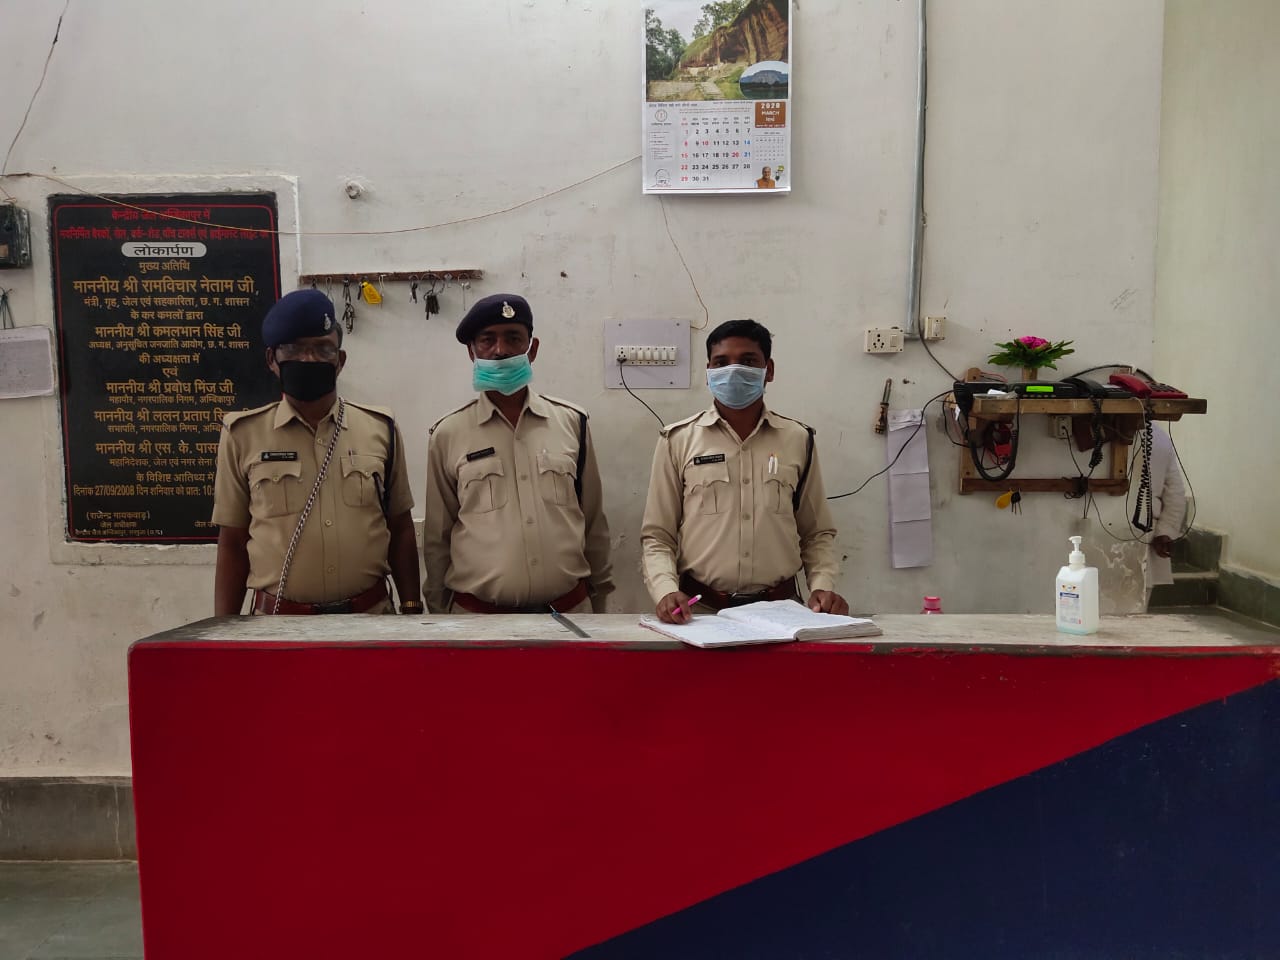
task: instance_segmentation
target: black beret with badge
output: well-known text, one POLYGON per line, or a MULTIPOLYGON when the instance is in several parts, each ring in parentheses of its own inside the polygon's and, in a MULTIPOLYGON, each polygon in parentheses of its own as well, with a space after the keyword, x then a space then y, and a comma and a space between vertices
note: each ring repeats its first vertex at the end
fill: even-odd
POLYGON ((262 334, 265 346, 274 347, 308 337, 322 337, 337 329, 340 343, 342 335, 341 327, 337 322, 335 308, 329 297, 315 289, 308 288, 294 291, 285 295, 269 310, 263 322, 262 334))
POLYGON ((456 336, 459 343, 471 344, 483 329, 497 324, 514 323, 522 324, 532 335, 533 321, 531 309, 528 303, 523 297, 513 294, 494 294, 478 300, 470 309, 457 327, 456 336))

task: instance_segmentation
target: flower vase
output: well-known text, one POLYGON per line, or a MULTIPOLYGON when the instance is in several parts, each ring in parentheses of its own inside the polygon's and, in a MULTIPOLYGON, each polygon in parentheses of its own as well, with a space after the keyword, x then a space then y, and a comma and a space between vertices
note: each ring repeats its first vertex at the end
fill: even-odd
POLYGON ((1038 379, 1038 368, 1028 367, 1023 367, 1021 372, 1023 381, 1026 382, 1034 381, 1038 379))

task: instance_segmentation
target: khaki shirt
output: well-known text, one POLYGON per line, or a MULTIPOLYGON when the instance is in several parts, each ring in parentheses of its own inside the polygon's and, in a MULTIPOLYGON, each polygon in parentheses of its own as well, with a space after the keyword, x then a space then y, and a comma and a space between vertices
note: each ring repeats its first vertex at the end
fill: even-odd
POLYGON ((530 391, 514 430, 485 394, 437 422, 429 438, 423 534, 424 592, 429 611, 448 613, 451 591, 468 593, 490 603, 505 606, 539 605, 565 595, 584 578, 597 598, 612 591, 609 530, 602 506, 601 484, 589 430, 587 435, 580 505, 575 490, 582 413, 575 405, 530 391))
POLYGON ((655 451, 641 533, 644 582, 654 602, 679 588, 679 574, 685 572, 715 589, 731 593, 756 593, 796 574, 803 566, 809 590, 833 590, 839 570, 834 541, 836 532, 826 500, 816 447, 797 510, 793 509, 793 495, 805 465, 808 437, 805 425, 766 409, 756 427, 744 442, 714 408, 664 428, 655 451))
MULTIPOLYGON (((345 401, 345 421, 324 480, 296 548, 284 592, 285 598, 305 602, 332 602, 358 595, 388 574, 389 531, 380 500, 390 451, 391 431, 395 430, 395 459, 391 470, 389 516, 393 517, 413 508, 402 439, 389 411, 345 401)), ((314 431, 284 398, 274 404, 226 416, 220 438, 212 520, 218 526, 248 528, 249 588, 276 592, 287 548, 333 436, 337 402, 314 431)))

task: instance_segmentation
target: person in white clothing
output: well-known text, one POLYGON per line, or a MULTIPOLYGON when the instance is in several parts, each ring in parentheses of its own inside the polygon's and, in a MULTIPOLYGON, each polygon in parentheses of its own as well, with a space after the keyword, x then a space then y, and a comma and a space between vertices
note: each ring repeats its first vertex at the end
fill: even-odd
POLYGON ((1184 535, 1183 524, 1186 513, 1186 496, 1179 463, 1171 439, 1162 427, 1153 425, 1150 464, 1153 527, 1145 567, 1146 598, 1148 607, 1154 585, 1173 583, 1171 557, 1174 541, 1184 535))

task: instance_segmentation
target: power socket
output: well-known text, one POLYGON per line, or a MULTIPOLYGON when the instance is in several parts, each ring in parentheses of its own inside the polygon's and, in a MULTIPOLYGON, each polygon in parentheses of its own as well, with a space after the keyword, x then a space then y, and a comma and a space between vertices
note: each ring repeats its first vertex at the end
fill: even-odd
POLYGON ((937 341, 945 339, 945 316, 929 316, 925 318, 923 326, 923 339, 927 341, 937 341))
POLYGON ((1072 436, 1072 418, 1068 415, 1051 415, 1047 418, 1048 424, 1049 435, 1057 439, 1069 440, 1072 436))
POLYGON ((615 351, 615 358, 617 362, 638 366, 675 366, 678 361, 678 348, 674 345, 618 345, 615 351))
POLYGON ((864 353, 893 353, 902 352, 904 348, 904 338, 902 330, 897 326, 889 328, 868 328, 865 334, 864 353))

